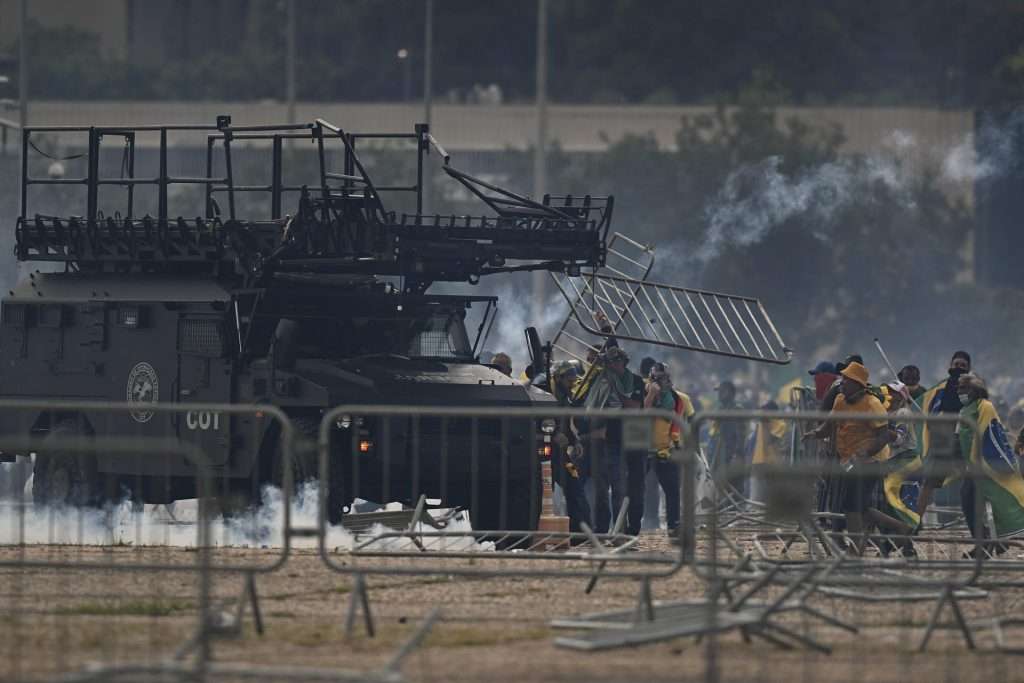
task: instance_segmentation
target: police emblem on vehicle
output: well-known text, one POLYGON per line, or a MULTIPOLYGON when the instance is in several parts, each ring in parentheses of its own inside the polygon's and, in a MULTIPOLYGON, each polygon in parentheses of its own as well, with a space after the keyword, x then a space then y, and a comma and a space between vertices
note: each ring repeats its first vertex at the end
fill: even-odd
MULTIPOLYGON (((135 365, 130 372, 127 384, 127 402, 135 404, 155 404, 159 398, 159 383, 158 376, 155 370, 149 363, 141 362, 135 365)), ((154 413, 150 411, 141 410, 129 412, 133 419, 141 423, 149 422, 154 413)))

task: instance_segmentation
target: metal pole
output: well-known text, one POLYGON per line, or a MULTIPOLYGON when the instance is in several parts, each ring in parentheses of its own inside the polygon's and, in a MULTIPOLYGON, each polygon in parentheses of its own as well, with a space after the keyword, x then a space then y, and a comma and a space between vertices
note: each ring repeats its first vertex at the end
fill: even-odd
POLYGON ((28 106, 29 90, 28 61, 28 35, 27 30, 28 0, 20 0, 19 21, 19 33, 20 37, 19 46, 19 123, 23 130, 28 124, 28 106))
MULTIPOLYGON (((536 111, 537 135, 534 158, 533 200, 542 201, 547 183, 546 173, 547 111, 546 107, 547 73, 547 0, 538 0, 537 5, 538 16, 537 27, 536 66, 536 111)), ((544 307, 544 296, 546 277, 544 271, 536 271, 533 275, 533 299, 532 312, 534 322, 542 317, 544 307)))
POLYGON ((423 59, 424 63, 423 90, 424 112, 424 122, 429 126, 432 121, 432 99, 433 45, 433 0, 425 0, 426 4, 425 11, 425 27, 423 59))
POLYGON ((287 7, 286 46, 286 86, 287 120, 289 124, 294 124, 296 120, 295 106, 296 92, 296 12, 296 0, 288 0, 287 7))

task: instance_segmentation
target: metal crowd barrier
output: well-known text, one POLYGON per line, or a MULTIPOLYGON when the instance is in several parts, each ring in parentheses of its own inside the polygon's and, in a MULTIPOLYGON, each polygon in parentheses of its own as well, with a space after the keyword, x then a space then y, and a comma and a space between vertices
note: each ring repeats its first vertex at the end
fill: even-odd
MULTIPOLYGON (((694 636, 705 639, 708 680, 717 680, 723 656, 718 636, 731 631, 784 648, 830 653, 834 646, 825 639, 878 627, 876 615, 861 617, 874 609, 901 614, 892 629, 906 631, 924 626, 916 648, 923 652, 945 619, 957 630, 968 649, 976 649, 980 631, 991 630, 1001 651, 1013 651, 1002 629, 1018 625, 1013 614, 997 614, 1004 606, 997 598, 999 589, 1024 587, 1019 571, 1021 541, 977 533, 952 534, 948 529, 929 529, 910 535, 891 528, 857 534, 842 530, 843 514, 816 510, 815 487, 822 478, 858 478, 888 474, 892 469, 860 464, 850 471, 836 463, 789 457, 785 437, 778 439, 775 463, 763 465, 759 472, 766 480, 765 501, 752 500, 732 485, 751 474, 747 462, 712 464, 714 482, 709 499, 696 500, 695 514, 683 517, 683 536, 693 539, 692 569, 705 585, 705 599, 657 603, 651 611, 623 610, 555 620, 551 625, 582 632, 556 639, 556 644, 576 649, 598 650, 694 636), (986 607, 992 614, 979 618, 968 618, 986 607)), ((772 420, 786 420, 790 428, 840 419, 829 414, 752 411, 724 411, 699 414, 691 425, 690 445, 698 443, 697 435, 711 423, 743 422, 743 434, 772 420)), ((971 421, 953 416, 898 416, 905 423, 944 423, 952 427, 977 429, 971 421)), ((963 479, 978 481, 988 476, 981 468, 953 463, 930 471, 934 475, 958 474, 963 479)), ((979 487, 973 512, 980 525, 987 517, 979 487)), ((841 421, 874 421, 875 415, 842 414, 841 421)))
MULTIPOLYGON (((622 420, 623 457, 648 458, 651 428, 656 419, 679 424, 679 417, 668 411, 615 410, 587 411, 565 408, 438 408, 340 405, 324 415, 320 425, 320 550, 324 563, 335 572, 356 576, 346 624, 351 632, 358 608, 364 610, 367 630, 373 632, 364 578, 373 575, 436 575, 460 577, 521 577, 586 578, 588 593, 600 578, 640 580, 640 600, 650 602, 650 580, 671 576, 684 567, 684 548, 642 548, 637 537, 625 533, 626 500, 606 533, 595 533, 588 519, 577 532, 537 527, 546 484, 541 480, 541 461, 550 456, 559 429, 566 429, 571 419, 622 420), (341 480, 353 486, 341 495, 344 502, 365 498, 383 503, 401 501, 411 511, 400 528, 376 526, 357 538, 349 551, 332 546, 331 535, 339 529, 331 524, 332 490, 341 480), (559 426, 546 435, 541 428, 544 423, 559 426)), ((353 525, 358 514, 342 515, 341 528, 353 525)), ((676 457, 686 482, 687 462, 680 452, 676 457)))

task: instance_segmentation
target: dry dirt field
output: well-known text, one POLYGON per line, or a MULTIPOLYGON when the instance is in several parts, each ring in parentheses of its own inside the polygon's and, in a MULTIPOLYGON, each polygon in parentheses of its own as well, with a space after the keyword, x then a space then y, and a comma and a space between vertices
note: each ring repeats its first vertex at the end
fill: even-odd
MULTIPOLYGON (((240 634, 215 641, 214 660, 260 667, 296 666, 368 671, 384 666, 395 649, 433 608, 441 608, 441 618, 422 645, 404 660, 401 673, 408 681, 703 681, 711 665, 722 681, 1024 681, 1024 660, 997 651, 992 630, 977 630, 978 650, 969 652, 956 630, 938 630, 925 655, 916 653, 932 604, 882 605, 815 596, 810 604, 856 623, 862 630, 856 635, 791 614, 781 621, 799 631, 804 629, 835 649, 830 656, 802 649, 782 650, 758 638, 748 644, 735 632, 697 643, 693 638, 589 654, 555 647, 551 618, 633 606, 638 583, 625 580, 602 580, 591 594, 584 594, 585 579, 372 575, 367 578, 377 634, 372 639, 361 630, 346 640, 343 628, 353 577, 329 570, 313 550, 294 550, 284 565, 272 573, 257 575, 256 583, 266 630, 260 637, 248 612, 240 634)), ((196 626, 198 597, 196 575, 184 572, 28 569, 0 567, 0 681, 46 680, 92 663, 151 663, 174 654, 196 626)), ((0 563, 29 560, 144 562, 194 566, 198 553, 179 548, 33 546, 0 548, 0 563)), ((1004 589, 964 605, 968 621, 1022 613, 1023 590, 1004 589)), ((674 600, 701 597, 706 585, 687 568, 653 584, 655 600, 674 600)), ((230 613, 245 582, 240 574, 216 574, 213 587, 214 600, 230 613)), ((280 551, 265 549, 216 549, 217 560, 270 564, 280 551)), ((650 550, 669 549, 659 535, 641 541, 650 550)), ((1024 644, 1024 632, 1007 632, 1009 642, 1024 644)), ((385 573, 401 560, 380 560, 378 566, 385 573)), ((339 553, 334 559, 340 564, 351 561, 339 553)), ((941 621, 952 624, 948 610, 941 621)))

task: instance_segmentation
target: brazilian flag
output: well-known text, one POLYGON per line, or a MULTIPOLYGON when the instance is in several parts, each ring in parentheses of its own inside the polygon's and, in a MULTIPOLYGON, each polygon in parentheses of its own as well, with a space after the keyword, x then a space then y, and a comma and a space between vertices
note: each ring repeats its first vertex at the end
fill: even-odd
MULTIPOLYGON (((926 391, 919 400, 918 404, 925 415, 934 415, 940 413, 940 406, 945 390, 946 380, 943 380, 926 391)), ((928 424, 925 422, 915 422, 914 426, 922 460, 928 456, 930 442, 928 424)))
POLYGON ((893 456, 885 464, 887 472, 883 478, 882 489, 889 514, 912 527, 917 527, 920 521, 920 517, 905 497, 904 486, 912 484, 922 467, 922 461, 918 453, 912 450, 907 450, 893 456))
POLYGON ((960 413, 962 417, 972 420, 977 424, 977 430, 961 426, 959 435, 962 453, 969 454, 970 462, 981 470, 985 476, 976 481, 977 493, 991 506, 998 538, 1024 533, 1024 483, 1017 458, 1010 446, 1005 430, 992 403, 984 399, 979 399, 965 407, 960 413))

